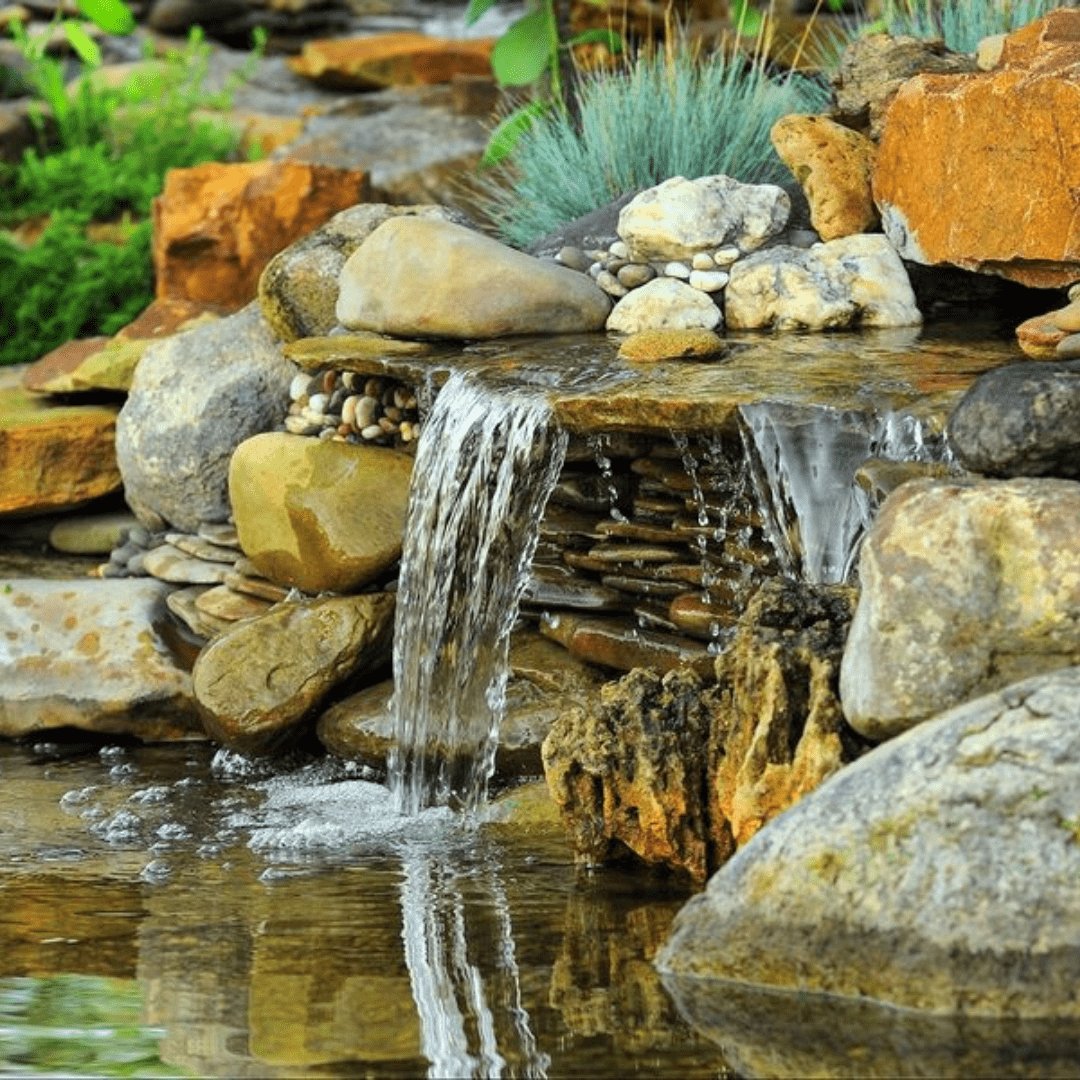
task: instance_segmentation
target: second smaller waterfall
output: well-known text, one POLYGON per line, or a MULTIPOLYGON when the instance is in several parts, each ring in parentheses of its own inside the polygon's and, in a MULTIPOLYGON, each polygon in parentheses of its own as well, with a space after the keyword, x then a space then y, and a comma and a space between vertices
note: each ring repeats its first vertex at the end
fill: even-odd
POLYGON ((482 799, 493 765, 505 694, 509 638, 537 542, 539 520, 565 457, 566 435, 555 427, 544 396, 526 389, 500 390, 455 371, 440 392, 425 423, 414 467, 399 583, 394 648, 394 716, 396 747, 390 759, 390 785, 400 812, 415 813, 426 806, 445 804, 472 811, 482 799))

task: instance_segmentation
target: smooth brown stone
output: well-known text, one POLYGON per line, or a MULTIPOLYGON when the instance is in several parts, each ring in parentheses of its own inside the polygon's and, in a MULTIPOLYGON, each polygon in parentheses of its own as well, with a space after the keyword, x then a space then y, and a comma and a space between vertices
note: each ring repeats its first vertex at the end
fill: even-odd
POLYGON ((369 375, 385 374, 386 366, 383 362, 392 358, 423 357, 441 358, 460 353, 460 348, 452 348, 439 343, 392 337, 388 335, 357 331, 352 333, 325 337, 302 338, 284 345, 285 356, 306 371, 317 372, 330 368, 337 371, 349 371, 369 375))
POLYGON ((241 554, 238 549, 219 546, 196 535, 180 533, 168 533, 165 538, 166 542, 188 555, 205 561, 234 564, 241 554))
POLYGON ((706 603, 700 593, 687 593, 673 600, 669 609, 669 617, 674 625, 693 637, 711 640, 718 638, 721 630, 734 625, 738 620, 739 612, 731 609, 727 604, 714 602, 706 603))
POLYGON ((682 594, 686 589, 683 582, 665 582, 633 577, 626 575, 606 575, 600 579, 602 584, 625 593, 659 598, 672 597, 682 594))
POLYGON ((601 544, 589 549, 588 556, 603 563, 664 563, 674 561, 680 557, 680 552, 672 548, 640 544, 601 544))
POLYGON ((226 621, 230 623, 243 619, 256 617, 265 613, 273 606, 272 602, 236 591, 225 584, 204 590, 195 599, 195 606, 203 615, 226 621))
POLYGON ((190 586, 176 589, 168 594, 165 599, 166 606, 170 612, 186 626, 188 630, 205 641, 212 639, 230 624, 204 615, 196 606, 195 599, 210 586, 190 586))
POLYGON ((578 610, 597 611, 618 610, 624 606, 624 598, 618 593, 594 581, 575 574, 567 568, 538 565, 534 563, 522 600, 531 607, 548 608, 566 608, 578 610))
POLYGON ((170 544, 163 544, 146 552, 142 557, 142 565, 146 572, 160 580, 172 583, 196 585, 223 583, 229 568, 224 563, 209 562, 189 556, 170 544))
POLYGON ((675 536, 670 528, 662 528, 633 521, 617 521, 608 519, 599 523, 596 530, 604 537, 626 538, 646 543, 664 544, 674 542, 678 542, 679 538, 675 536))
POLYGON ((712 674, 715 658, 705 646, 691 640, 652 633, 639 629, 632 620, 612 618, 604 620, 579 618, 561 614, 543 619, 540 626, 541 633, 563 644, 571 654, 586 662, 624 671, 640 667, 666 671, 686 666, 702 674, 712 674))
POLYGON ((232 589, 238 592, 275 603, 285 600, 291 590, 273 583, 266 579, 251 573, 231 572, 226 575, 224 583, 232 589))
POLYGON ((600 524, 594 516, 548 502, 540 526, 540 534, 542 538, 549 539, 561 544, 592 542, 602 539, 600 524))

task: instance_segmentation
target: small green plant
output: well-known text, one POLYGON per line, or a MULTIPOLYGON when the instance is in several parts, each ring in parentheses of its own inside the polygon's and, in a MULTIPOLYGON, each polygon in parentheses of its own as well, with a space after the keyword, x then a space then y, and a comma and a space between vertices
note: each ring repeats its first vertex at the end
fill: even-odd
POLYGON ((1062 5, 1060 0, 915 0, 887 0, 880 18, 873 26, 891 33, 922 37, 942 37, 948 48, 961 52, 973 52, 983 37, 1018 29, 1062 5))
POLYGON ((773 122, 790 112, 818 112, 826 102, 825 90, 796 76, 772 79, 762 65, 725 52, 702 59, 685 49, 673 48, 664 53, 642 54, 620 72, 583 76, 579 88, 579 120, 575 124, 564 110, 555 109, 536 117, 532 127, 522 134, 511 158, 485 185, 486 210, 507 242, 525 248, 545 233, 599 207, 620 194, 649 186, 679 174, 689 179, 721 173, 752 182, 774 182, 790 178, 768 140, 773 122))

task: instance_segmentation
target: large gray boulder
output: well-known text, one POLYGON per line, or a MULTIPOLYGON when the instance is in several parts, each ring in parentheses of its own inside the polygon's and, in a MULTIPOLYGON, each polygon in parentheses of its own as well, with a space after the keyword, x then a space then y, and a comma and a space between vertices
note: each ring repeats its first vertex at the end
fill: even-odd
POLYGON ((167 523, 183 531, 195 532, 200 522, 224 522, 230 514, 227 486, 228 465, 235 448, 248 437, 280 426, 288 409, 290 381, 299 369, 284 357, 281 348, 261 314, 258 303, 254 301, 235 315, 202 325, 148 347, 139 363, 127 401, 117 419, 116 452, 128 503, 139 518, 153 530, 167 523))
POLYGON ((795 991, 874 999, 932 1013, 1003 1017, 1080 1017, 1080 669, 1073 668, 1029 679, 946 713, 879 748, 847 767, 760 832, 712 877, 706 890, 684 906, 656 960, 661 971, 680 980, 719 979, 795 991))
POLYGON ((862 548, 858 570, 862 589, 841 665, 840 690, 844 713, 851 726, 873 742, 889 738, 943 710, 1036 673, 1080 663, 1080 482, 1052 479, 1004 480, 916 480, 900 486, 886 501, 862 548))

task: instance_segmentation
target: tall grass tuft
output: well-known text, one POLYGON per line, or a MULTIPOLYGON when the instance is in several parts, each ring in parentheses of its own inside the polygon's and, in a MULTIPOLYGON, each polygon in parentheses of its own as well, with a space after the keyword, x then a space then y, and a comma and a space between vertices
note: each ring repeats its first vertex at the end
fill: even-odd
POLYGON ((773 122, 791 112, 817 112, 826 105, 827 91, 814 82, 791 76, 782 79, 770 76, 759 64, 721 52, 703 60, 684 47, 650 55, 641 54, 623 70, 582 75, 578 90, 579 124, 566 111, 555 108, 539 117, 519 141, 508 163, 483 185, 485 209, 504 240, 523 249, 548 232, 603 205, 619 195, 680 175, 690 179, 723 173, 745 182, 774 182, 791 178, 768 141, 773 122))
POLYGON ((983 37, 1017 29, 1063 5, 1061 0, 940 0, 888 0, 883 6, 882 20, 889 33, 921 37, 942 37, 948 48, 960 52, 973 52, 983 37))

